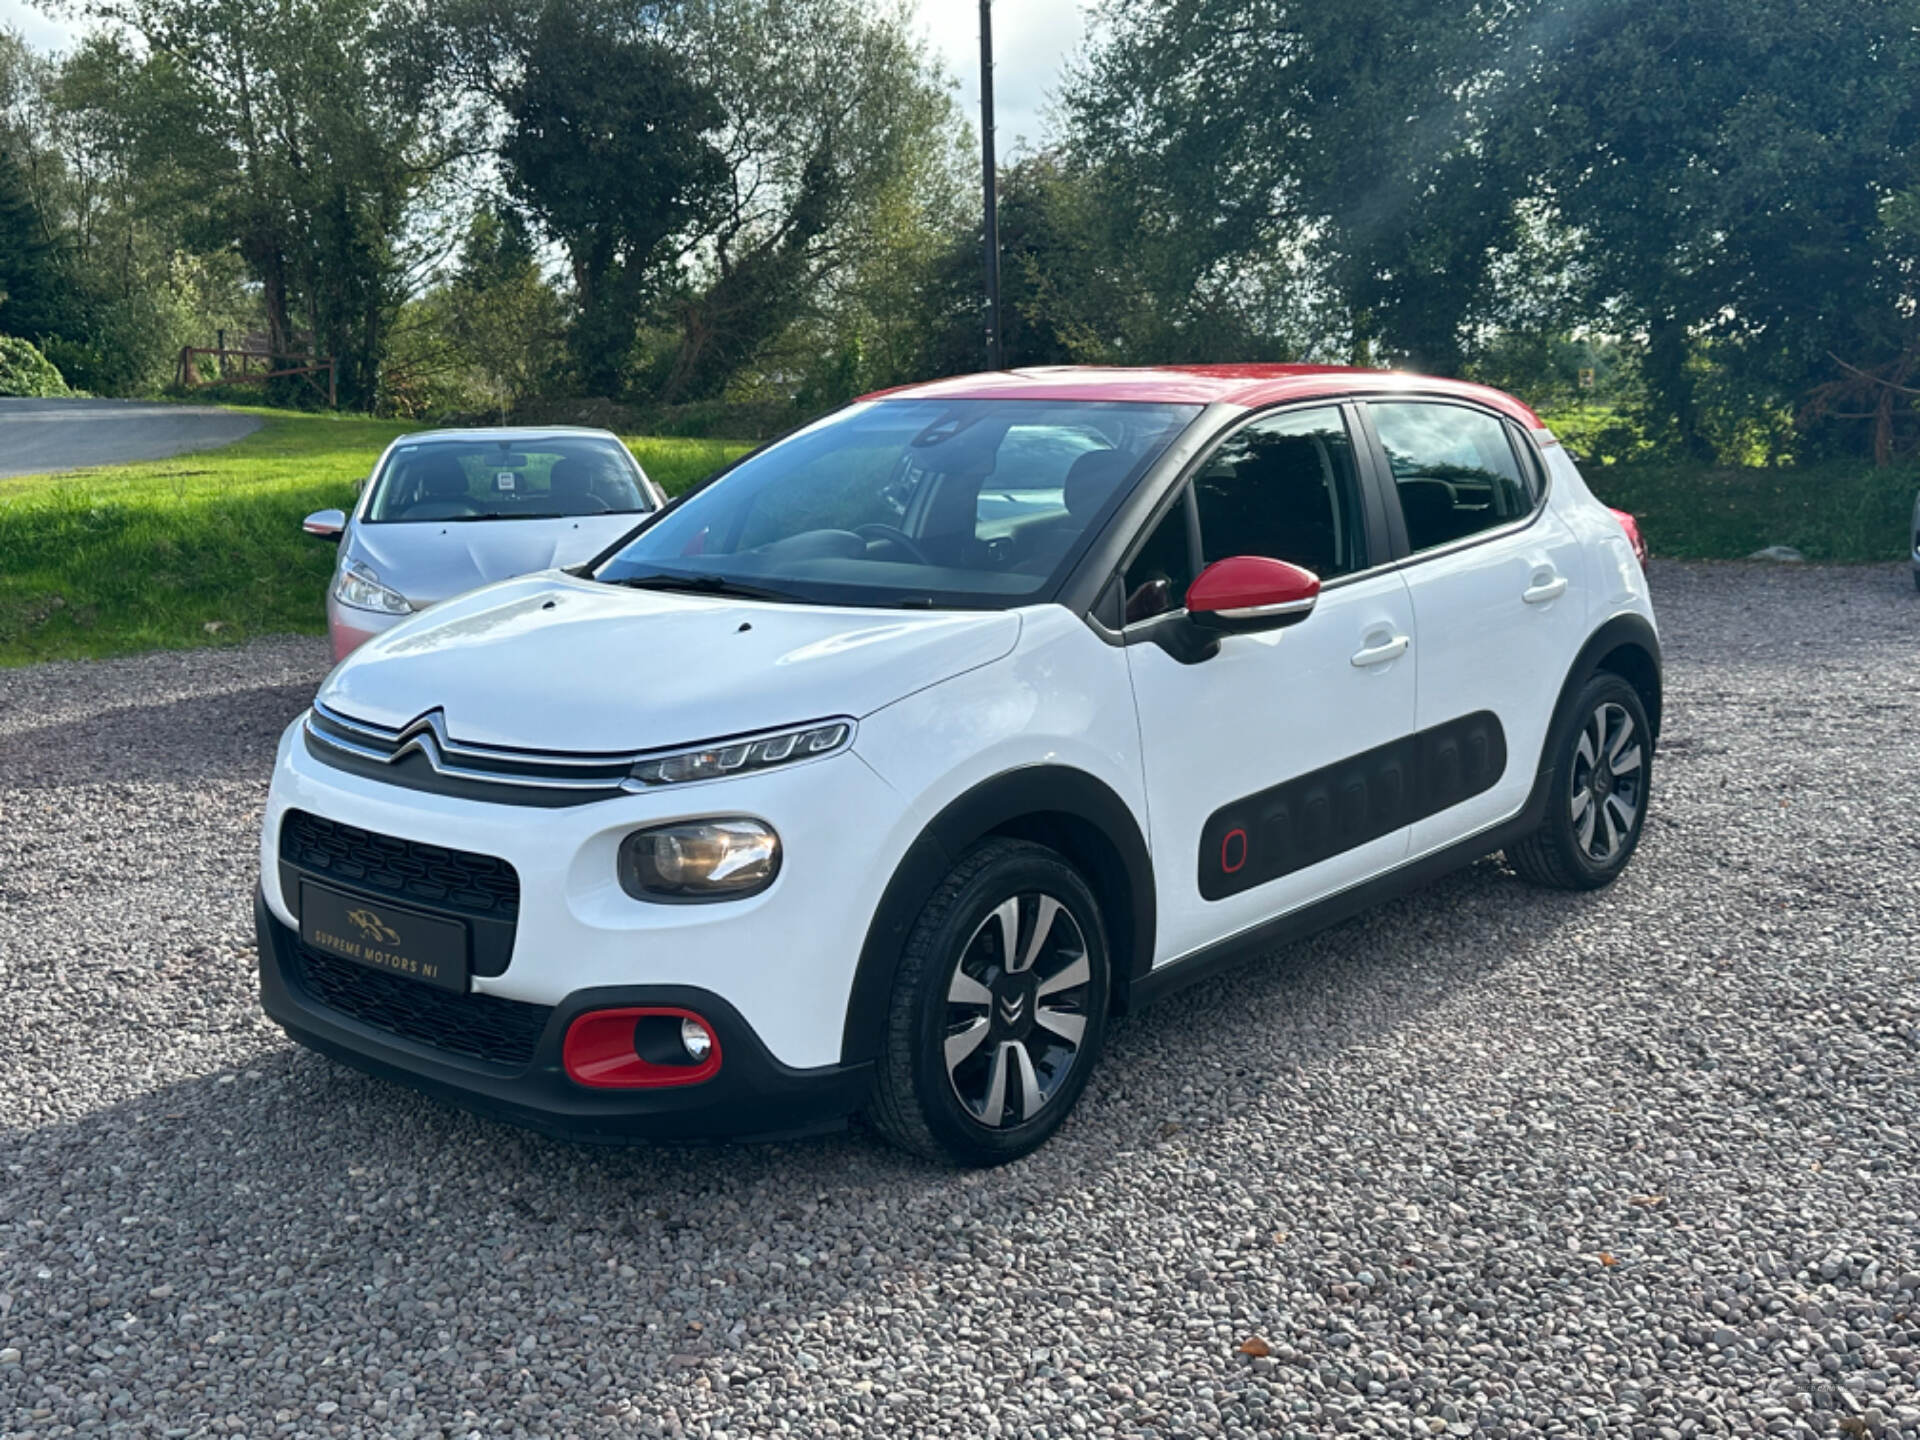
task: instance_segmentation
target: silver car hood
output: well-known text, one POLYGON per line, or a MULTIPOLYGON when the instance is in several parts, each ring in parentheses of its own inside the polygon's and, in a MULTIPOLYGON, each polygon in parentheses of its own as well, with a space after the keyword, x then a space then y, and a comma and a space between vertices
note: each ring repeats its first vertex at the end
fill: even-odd
POLYGON ((499 580, 580 563, 604 550, 646 518, 640 514, 606 514, 542 520, 526 519, 479 521, 354 524, 348 543, 348 558, 358 559, 375 570, 379 583, 404 595, 418 609, 499 580))

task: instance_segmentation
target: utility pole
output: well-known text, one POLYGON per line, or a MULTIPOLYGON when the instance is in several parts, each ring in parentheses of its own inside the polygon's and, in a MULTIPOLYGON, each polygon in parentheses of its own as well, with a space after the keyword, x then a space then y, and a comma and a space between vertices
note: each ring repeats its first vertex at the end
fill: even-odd
POLYGON ((991 14, 991 0, 980 0, 980 68, 981 88, 984 244, 986 291, 987 350, 989 370, 1002 369, 1000 276, 997 210, 991 14))

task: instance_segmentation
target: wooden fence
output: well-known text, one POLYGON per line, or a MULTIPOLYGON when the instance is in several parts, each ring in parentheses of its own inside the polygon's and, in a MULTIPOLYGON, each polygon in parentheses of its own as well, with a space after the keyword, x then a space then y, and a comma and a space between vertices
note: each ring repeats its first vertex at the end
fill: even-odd
POLYGON ((330 409, 337 406, 337 360, 333 357, 276 354, 264 348, 230 348, 223 343, 214 347, 182 347, 177 360, 175 382, 180 389, 189 390, 224 384, 256 384, 283 377, 301 377, 324 397, 330 409), (324 390, 319 379, 322 374, 326 376, 324 390))

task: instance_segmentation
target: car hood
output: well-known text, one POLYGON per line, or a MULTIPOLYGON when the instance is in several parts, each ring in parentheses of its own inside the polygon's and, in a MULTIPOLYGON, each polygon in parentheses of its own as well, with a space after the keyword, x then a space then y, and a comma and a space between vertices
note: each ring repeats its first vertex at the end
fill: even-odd
POLYGON ((496 581, 580 563, 593 558, 638 525, 645 516, 634 514, 610 514, 552 519, 376 524, 356 524, 349 542, 349 556, 372 566, 381 584, 402 594, 419 609, 496 581))
POLYGON ((323 704, 349 717, 396 729, 437 707, 455 740, 549 751, 620 752, 692 743, 841 715, 859 718, 920 689, 1009 654, 1022 625, 1012 612, 913 612, 761 602, 610 586, 553 572, 504 582, 437 606, 361 646, 331 674, 319 693, 323 704))

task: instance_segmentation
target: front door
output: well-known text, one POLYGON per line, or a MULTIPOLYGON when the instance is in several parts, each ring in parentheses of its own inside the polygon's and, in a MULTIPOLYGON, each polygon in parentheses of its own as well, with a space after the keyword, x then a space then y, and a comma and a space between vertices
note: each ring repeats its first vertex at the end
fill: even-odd
POLYGON ((1394 867, 1408 852, 1406 739, 1415 717, 1413 609, 1398 571, 1363 573, 1384 556, 1363 521, 1354 445, 1341 406, 1280 411, 1254 419, 1225 439, 1146 538, 1125 572, 1130 672, 1139 722, 1159 911, 1156 966, 1394 867), (1264 555, 1302 565, 1324 581, 1318 604, 1308 619, 1284 631, 1222 636, 1217 653, 1197 662, 1141 638, 1183 606, 1186 588, 1204 565, 1235 555, 1264 555))

